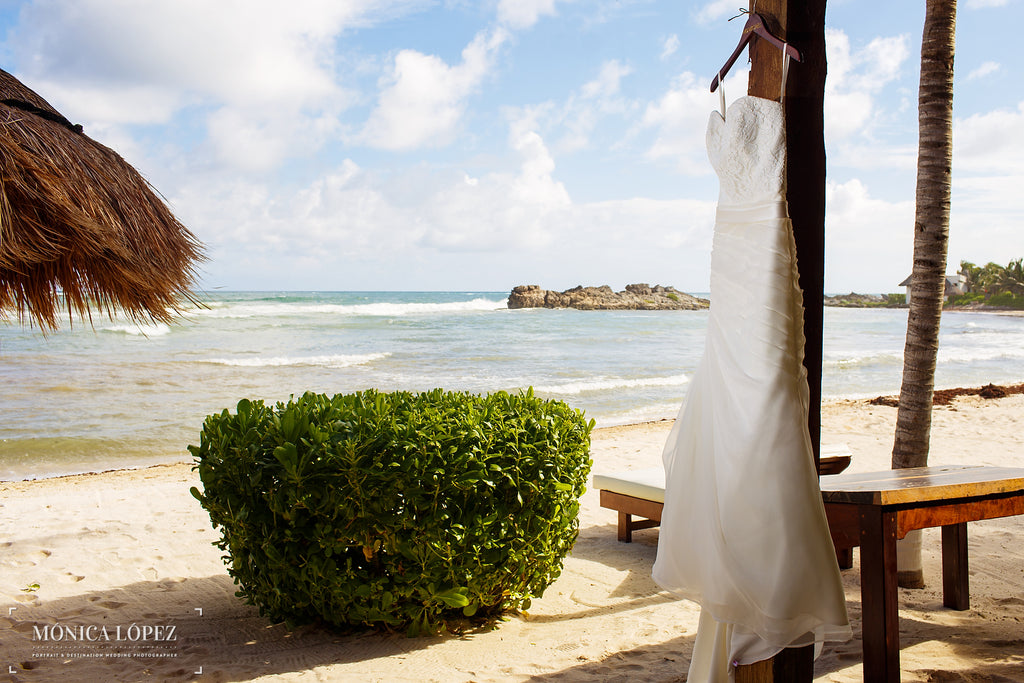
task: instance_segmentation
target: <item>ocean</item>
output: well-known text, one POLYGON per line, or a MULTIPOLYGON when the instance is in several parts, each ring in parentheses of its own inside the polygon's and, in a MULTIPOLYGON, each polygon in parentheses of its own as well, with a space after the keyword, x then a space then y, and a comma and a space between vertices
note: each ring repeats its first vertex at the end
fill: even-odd
MULTIPOLYGON (((233 408, 241 397, 275 402, 308 391, 336 394, 370 388, 417 391, 438 387, 480 393, 531 387, 542 397, 563 400, 605 426, 674 417, 703 350, 706 311, 590 311, 537 309, 507 310, 505 292, 218 292, 204 295, 205 308, 192 308, 178 323, 145 325, 99 317, 47 335, 11 321, 0 321, 0 409, 0 481, 190 460, 186 445, 196 443, 205 415, 233 408)), ((823 398, 861 398, 899 392, 907 310, 825 308, 823 398)), ((1024 382, 1024 318, 984 313, 947 312, 942 317, 937 388, 1024 382)))

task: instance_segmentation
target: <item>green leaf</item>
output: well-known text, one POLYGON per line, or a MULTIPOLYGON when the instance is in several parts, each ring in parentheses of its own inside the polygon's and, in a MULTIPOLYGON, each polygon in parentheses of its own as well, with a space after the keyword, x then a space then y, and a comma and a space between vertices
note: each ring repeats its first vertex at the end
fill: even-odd
POLYGON ((467 588, 463 587, 459 588, 453 588, 435 595, 434 597, 444 602, 448 607, 457 608, 463 608, 469 605, 469 600, 466 594, 467 588))

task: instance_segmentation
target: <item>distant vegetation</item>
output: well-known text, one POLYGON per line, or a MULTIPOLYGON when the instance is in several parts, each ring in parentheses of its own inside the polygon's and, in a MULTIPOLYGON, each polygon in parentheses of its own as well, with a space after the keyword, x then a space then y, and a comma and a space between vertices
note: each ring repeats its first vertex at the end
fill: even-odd
MULTIPOLYGON (((991 262, 981 267, 967 261, 960 261, 961 286, 964 293, 950 296, 945 303, 946 307, 964 307, 1018 309, 1024 310, 1024 259, 1017 259, 1004 266, 991 262)), ((897 308, 906 307, 906 294, 894 293, 883 295, 850 294, 825 296, 825 306, 868 308, 897 308)))
POLYGON ((987 306, 1005 308, 1024 309, 1024 259, 1016 259, 1004 267, 992 262, 980 267, 966 261, 961 261, 960 273, 964 279, 964 294, 952 297, 947 302, 946 306, 987 306))

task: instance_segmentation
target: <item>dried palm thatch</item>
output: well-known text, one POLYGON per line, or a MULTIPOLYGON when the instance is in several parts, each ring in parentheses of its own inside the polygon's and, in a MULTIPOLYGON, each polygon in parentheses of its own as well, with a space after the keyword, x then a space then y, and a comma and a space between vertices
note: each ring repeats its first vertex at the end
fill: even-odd
POLYGON ((177 220, 147 180, 114 151, 86 136, 38 95, 8 73, 0 69, 0 312, 15 312, 23 324, 28 318, 44 329, 56 329, 61 311, 87 317, 91 307, 112 316, 119 310, 135 320, 169 321, 192 296, 196 264, 203 259, 202 248, 194 236, 177 220))

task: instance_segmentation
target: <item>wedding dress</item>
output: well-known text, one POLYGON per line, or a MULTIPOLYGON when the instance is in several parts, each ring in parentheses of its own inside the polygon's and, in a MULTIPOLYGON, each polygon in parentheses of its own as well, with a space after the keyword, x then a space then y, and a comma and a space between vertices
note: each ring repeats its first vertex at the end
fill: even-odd
POLYGON ((707 131, 708 156, 721 182, 711 261, 711 304, 704 353, 665 447, 666 493, 653 578, 664 588, 700 603, 702 609, 688 681, 731 681, 736 664, 748 664, 772 657, 784 648, 850 638, 842 584, 822 504, 807 423, 809 392, 803 360, 804 344, 802 294, 798 287, 794 240, 786 202, 784 109, 782 103, 746 95, 726 108, 722 94, 722 112, 712 112, 707 131))

